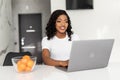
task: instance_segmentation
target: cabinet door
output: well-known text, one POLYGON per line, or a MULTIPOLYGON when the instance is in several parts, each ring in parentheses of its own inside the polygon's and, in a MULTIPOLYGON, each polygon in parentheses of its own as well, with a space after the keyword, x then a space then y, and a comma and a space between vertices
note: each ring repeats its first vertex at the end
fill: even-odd
POLYGON ((41 14, 19 14, 19 38, 20 52, 28 51, 32 53, 33 56, 37 56, 38 60, 37 58, 37 63, 41 63, 42 62, 41 51, 42 50, 41 47, 42 33, 42 29, 41 22, 42 24, 41 18, 41 14))

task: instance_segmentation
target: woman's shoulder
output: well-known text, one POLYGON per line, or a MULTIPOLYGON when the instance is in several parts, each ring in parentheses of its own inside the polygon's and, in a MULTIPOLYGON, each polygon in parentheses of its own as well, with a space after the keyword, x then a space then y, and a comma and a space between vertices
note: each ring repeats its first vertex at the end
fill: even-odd
POLYGON ((47 40, 47 36, 46 36, 41 39, 43 40, 47 40))
POLYGON ((47 36, 46 36, 42 38, 42 41, 48 41, 47 36))
POLYGON ((80 40, 79 35, 74 33, 73 33, 71 37, 72 37, 72 40, 80 40))
POLYGON ((73 32, 72 36, 78 36, 78 34, 74 33, 73 32))

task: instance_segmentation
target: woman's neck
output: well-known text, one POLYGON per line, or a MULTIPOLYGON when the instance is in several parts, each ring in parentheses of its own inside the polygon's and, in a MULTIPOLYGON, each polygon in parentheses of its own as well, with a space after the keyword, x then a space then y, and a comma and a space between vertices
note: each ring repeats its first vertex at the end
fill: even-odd
POLYGON ((65 38, 66 37, 66 33, 56 33, 56 36, 59 38, 65 38))

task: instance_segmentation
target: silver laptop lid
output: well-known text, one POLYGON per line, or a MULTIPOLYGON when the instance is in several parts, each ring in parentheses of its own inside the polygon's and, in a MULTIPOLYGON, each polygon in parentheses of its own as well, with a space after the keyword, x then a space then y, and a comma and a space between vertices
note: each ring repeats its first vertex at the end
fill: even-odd
POLYGON ((73 71, 84 70, 93 69, 106 67, 108 64, 112 48, 114 40, 115 39, 104 39, 100 40, 87 40, 73 41, 72 46, 70 58, 68 68, 67 72, 68 71, 73 71))

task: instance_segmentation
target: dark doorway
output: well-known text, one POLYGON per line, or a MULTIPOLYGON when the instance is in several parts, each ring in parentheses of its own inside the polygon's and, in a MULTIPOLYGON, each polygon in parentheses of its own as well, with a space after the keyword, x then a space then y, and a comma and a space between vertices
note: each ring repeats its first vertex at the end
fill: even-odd
POLYGON ((24 52, 28 51, 32 53, 33 56, 37 56, 37 61, 38 65, 40 63, 42 63, 41 50, 42 50, 41 47, 42 33, 42 25, 41 27, 42 23, 41 19, 41 14, 19 14, 18 18, 19 20, 19 38, 20 52, 24 52))

